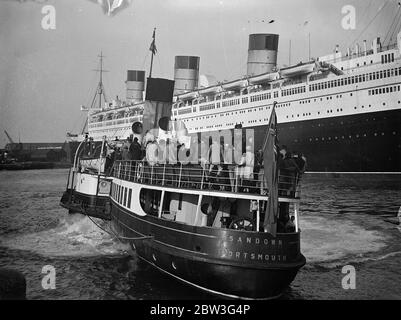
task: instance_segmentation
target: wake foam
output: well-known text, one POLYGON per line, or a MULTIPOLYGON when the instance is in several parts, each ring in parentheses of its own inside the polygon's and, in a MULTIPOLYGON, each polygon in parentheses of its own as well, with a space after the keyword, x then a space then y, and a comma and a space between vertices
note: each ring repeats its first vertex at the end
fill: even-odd
POLYGON ((340 220, 335 217, 303 215, 300 219, 301 237, 301 251, 307 259, 307 263, 324 263, 331 262, 330 267, 339 264, 344 265, 344 261, 348 260, 359 261, 366 258, 366 254, 376 253, 386 247, 386 237, 378 231, 372 230, 368 230, 350 220, 341 219, 340 220))
MULTIPOLYGON (((97 227, 87 216, 77 214, 64 216, 55 228, 35 233, 15 236, 2 241, 2 245, 12 249, 31 251, 44 256, 85 256, 108 255, 117 255, 126 254, 129 250, 129 246, 121 243, 111 235, 97 227)), ((106 225, 108 223, 98 219, 94 219, 98 225, 106 225)))

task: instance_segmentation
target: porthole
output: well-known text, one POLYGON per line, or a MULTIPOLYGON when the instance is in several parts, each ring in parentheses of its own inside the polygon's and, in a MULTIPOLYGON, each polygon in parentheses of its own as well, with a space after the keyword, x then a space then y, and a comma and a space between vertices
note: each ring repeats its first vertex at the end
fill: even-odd
POLYGON ((171 263, 171 264, 174 270, 175 269, 176 271, 177 268, 174 262, 171 263))
POLYGON ((156 263, 157 260, 155 255, 153 254, 152 253, 152 258, 156 263))

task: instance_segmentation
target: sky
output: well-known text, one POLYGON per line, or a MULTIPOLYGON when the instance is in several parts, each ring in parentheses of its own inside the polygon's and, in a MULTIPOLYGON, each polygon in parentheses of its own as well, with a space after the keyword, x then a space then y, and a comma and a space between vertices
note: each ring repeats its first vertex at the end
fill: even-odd
POLYGON ((392 0, 131 0, 129 5, 112 15, 105 14, 97 0, 0 0, 0 148, 8 142, 3 130, 7 130, 14 141, 29 142, 63 142, 67 132, 80 133, 86 114, 79 109, 81 105, 90 105, 98 80, 98 74, 93 70, 98 68, 98 56, 101 50, 105 56, 104 65, 108 72, 103 76, 107 98, 112 99, 117 96, 125 98, 126 69, 149 71, 150 55, 149 47, 152 39, 153 28, 156 27, 156 41, 157 53, 154 59, 153 76, 173 79, 175 55, 191 55, 200 56, 200 74, 214 75, 218 81, 234 79, 245 75, 249 33, 276 33, 280 35, 278 54, 278 66, 289 64, 289 44, 291 39, 291 63, 308 60, 308 33, 311 39, 311 56, 316 57, 332 53, 337 43, 343 53, 356 39, 361 45, 364 38, 370 44, 375 36, 384 38, 396 13, 398 1, 392 0), (52 5, 55 9, 55 29, 46 30, 42 28, 42 7, 52 5), (352 5, 355 9, 356 18, 355 29, 345 30, 341 22, 345 15, 341 9, 347 5, 352 5))

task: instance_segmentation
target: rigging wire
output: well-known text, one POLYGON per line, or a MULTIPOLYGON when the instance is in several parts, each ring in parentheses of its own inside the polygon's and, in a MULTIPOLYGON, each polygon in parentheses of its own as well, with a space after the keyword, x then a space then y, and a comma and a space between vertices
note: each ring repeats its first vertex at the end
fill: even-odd
MULTIPOLYGON (((363 14, 361 19, 360 20, 362 25, 366 24, 365 19, 366 21, 368 17, 368 13, 370 9, 371 5, 374 0, 370 0, 370 1, 363 14)), ((352 36, 352 33, 350 32, 345 42, 345 43, 349 43, 352 36)))
MULTIPOLYGON (((78 127, 82 128, 85 120, 84 118, 83 121, 79 121, 82 119, 82 114, 76 118, 76 121, 73 121, 73 125, 72 128, 70 128, 69 132, 74 133, 77 128, 78 123, 83 123, 78 127)), ((94 94, 94 88, 90 88, 92 89, 89 89, 85 100, 83 100, 87 102, 87 104, 85 105, 89 106, 91 102, 92 98, 94 94)), ((97 76, 94 72, 93 74, 90 83, 95 83, 97 76)), ((85 117, 86 119, 86 116, 85 117)))
POLYGON ((379 9, 378 11, 368 24, 360 33, 355 39, 348 47, 352 47, 352 46, 361 36, 369 27, 374 21, 381 12, 386 6, 388 3, 386 0, 379 9))
POLYGON ((147 53, 144 58, 142 64, 142 68, 145 69, 145 64, 147 59, 148 59, 150 52, 151 51, 147 51, 147 53))
POLYGON ((390 45, 392 40, 394 36, 396 36, 399 31, 400 31, 401 25, 401 7, 399 7, 399 15, 398 20, 396 17, 397 23, 393 29, 393 30, 389 39, 389 43, 388 44, 390 45))
POLYGON ((157 59, 158 61, 159 67, 161 74, 164 74, 163 71, 162 65, 160 61, 159 55, 157 55, 157 59))
POLYGON ((392 36, 393 38, 394 30, 398 29, 395 27, 398 25, 400 17, 399 18, 400 12, 401 7, 399 5, 394 18, 386 34, 386 36, 383 42, 384 46, 386 42, 390 34, 391 34, 390 39, 389 37, 389 42, 391 42, 392 36))

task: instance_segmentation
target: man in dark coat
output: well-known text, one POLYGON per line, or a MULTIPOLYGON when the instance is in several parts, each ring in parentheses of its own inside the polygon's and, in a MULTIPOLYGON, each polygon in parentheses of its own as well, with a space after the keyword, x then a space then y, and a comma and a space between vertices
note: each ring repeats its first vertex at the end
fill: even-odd
POLYGON ((137 161, 142 160, 142 151, 141 146, 138 141, 138 139, 139 138, 135 137, 129 148, 130 158, 137 161))

